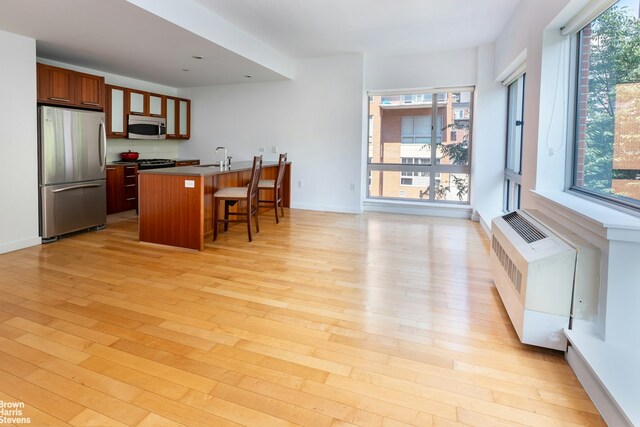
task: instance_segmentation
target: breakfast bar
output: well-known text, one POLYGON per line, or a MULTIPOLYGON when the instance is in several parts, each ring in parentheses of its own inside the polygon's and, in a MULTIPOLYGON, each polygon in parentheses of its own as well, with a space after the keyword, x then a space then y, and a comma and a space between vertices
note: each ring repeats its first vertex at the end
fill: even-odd
MULTIPOLYGON (((199 250, 204 250, 204 240, 213 236, 213 194, 224 187, 238 187, 247 185, 250 179, 252 162, 236 162, 230 167, 221 169, 218 165, 203 165, 144 170, 139 172, 138 180, 139 194, 139 238, 141 242, 146 242, 199 250)), ((287 162, 283 183, 283 198, 285 207, 290 206, 290 172, 291 164, 287 162)), ((275 179, 277 175, 278 163, 264 161, 262 168, 261 179, 275 179)))

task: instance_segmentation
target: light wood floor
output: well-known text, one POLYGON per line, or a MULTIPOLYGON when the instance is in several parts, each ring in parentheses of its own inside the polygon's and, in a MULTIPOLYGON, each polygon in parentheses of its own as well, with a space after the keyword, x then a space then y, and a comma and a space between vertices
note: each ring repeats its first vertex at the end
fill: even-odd
POLYGON ((235 226, 200 253, 138 243, 136 217, 130 213, 110 218, 107 230, 80 234, 51 244, 0 255, 0 401, 25 403, 22 416, 31 418, 31 425, 248 426, 304 425, 309 426, 444 426, 465 425, 482 426, 523 425, 541 426, 604 425, 602 419, 560 353, 520 345, 489 275, 487 240, 479 226, 471 221, 382 214, 349 215, 293 210, 276 227, 271 213, 261 215, 261 232, 248 244, 245 227, 235 226))

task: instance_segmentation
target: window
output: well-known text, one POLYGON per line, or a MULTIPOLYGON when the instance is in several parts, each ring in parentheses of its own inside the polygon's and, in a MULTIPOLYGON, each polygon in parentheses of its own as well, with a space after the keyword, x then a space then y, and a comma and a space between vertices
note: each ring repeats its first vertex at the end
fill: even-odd
POLYGON ((472 115, 472 89, 465 91, 371 96, 368 116, 370 120, 368 140, 369 163, 367 170, 369 181, 368 198, 405 199, 450 203, 469 203, 470 164, 469 159, 470 133, 470 122, 472 115))
POLYGON ((575 86, 575 121, 572 125, 574 130, 572 190, 610 202, 640 210, 640 52, 638 48, 640 41, 639 0, 620 0, 581 30, 574 40, 576 56, 575 86))
POLYGON ((525 75, 523 75, 508 86, 507 134, 505 171, 504 190, 504 204, 503 208, 505 212, 509 212, 520 209, 521 183, 522 146, 524 97, 525 75))

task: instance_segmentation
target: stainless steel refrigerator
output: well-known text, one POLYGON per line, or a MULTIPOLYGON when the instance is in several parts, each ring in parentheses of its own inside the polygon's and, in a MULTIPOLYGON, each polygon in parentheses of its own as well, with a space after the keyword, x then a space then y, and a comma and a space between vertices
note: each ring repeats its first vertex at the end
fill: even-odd
POLYGON ((45 106, 39 106, 38 111, 39 170, 40 212, 40 232, 43 242, 53 241, 60 235, 91 228, 102 228, 106 223, 106 135, 104 113, 45 106))

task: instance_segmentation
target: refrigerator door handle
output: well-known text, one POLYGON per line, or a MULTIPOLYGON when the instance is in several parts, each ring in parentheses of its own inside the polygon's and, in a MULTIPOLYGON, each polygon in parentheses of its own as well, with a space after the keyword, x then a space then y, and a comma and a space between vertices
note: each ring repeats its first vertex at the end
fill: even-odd
POLYGON ((99 150, 98 150, 100 158, 99 159, 100 163, 101 171, 105 172, 106 162, 106 149, 107 151, 106 142, 107 141, 106 134, 106 129, 103 117, 101 118, 99 128, 99 140, 98 142, 99 146, 99 150))
POLYGON ((79 185, 68 187, 62 188, 55 190, 52 191, 52 193, 57 193, 72 190, 86 188, 100 187, 103 184, 82 184, 84 185, 79 185))

